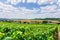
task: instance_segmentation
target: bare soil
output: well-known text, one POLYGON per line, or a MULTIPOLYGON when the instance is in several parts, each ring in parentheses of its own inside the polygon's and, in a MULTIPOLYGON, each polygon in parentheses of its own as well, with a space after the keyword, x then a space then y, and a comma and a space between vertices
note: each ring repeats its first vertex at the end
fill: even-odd
POLYGON ((60 31, 59 33, 58 37, 59 35, 59 40, 60 40, 60 31))

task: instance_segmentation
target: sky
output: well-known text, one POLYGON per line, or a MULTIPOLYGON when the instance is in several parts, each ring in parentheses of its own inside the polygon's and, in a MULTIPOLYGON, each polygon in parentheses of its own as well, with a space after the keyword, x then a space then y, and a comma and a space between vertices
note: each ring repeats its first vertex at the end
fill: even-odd
POLYGON ((0 0, 0 18, 10 18, 23 19, 27 19, 40 18, 60 18, 60 0, 0 0))

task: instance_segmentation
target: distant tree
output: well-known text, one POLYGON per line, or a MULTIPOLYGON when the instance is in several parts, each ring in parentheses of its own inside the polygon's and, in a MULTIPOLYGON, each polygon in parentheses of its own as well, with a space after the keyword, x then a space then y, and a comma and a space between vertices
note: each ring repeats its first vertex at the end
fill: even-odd
POLYGON ((44 21, 41 23, 46 24, 48 23, 48 21, 44 21))

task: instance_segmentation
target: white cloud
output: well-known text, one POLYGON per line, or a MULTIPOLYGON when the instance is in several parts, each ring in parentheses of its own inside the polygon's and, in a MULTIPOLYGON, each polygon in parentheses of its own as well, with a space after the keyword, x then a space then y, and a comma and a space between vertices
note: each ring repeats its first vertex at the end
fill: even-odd
POLYGON ((26 2, 24 1, 26 0, 22 0, 22 3, 26 2))
POLYGON ((20 9, 23 13, 28 14, 33 14, 37 13, 40 9, 35 9, 31 10, 24 7, 20 7, 19 11, 20 9))
MULTIPOLYGON (((35 8, 32 10, 28 9, 24 7, 17 8, 12 6, 13 5, 8 5, 0 2, 0 18, 20 18, 25 19, 23 18, 27 19, 28 17, 28 19, 33 18, 44 18, 48 17, 49 18, 54 18, 52 17, 56 18, 54 17, 60 17, 59 13, 60 15, 60 10, 59 8, 58 10, 56 5, 49 5, 48 7, 48 5, 44 7, 40 7, 41 9, 42 10, 38 9, 35 9, 35 8), (38 14, 38 11, 42 13, 38 14)), ((55 1, 53 3, 53 0, 48 0, 50 1, 46 0, 39 0, 38 3, 39 4, 41 5, 47 3, 48 4, 49 3, 53 4, 55 1)), ((26 0, 8 0, 7 3, 11 2, 9 3, 16 5, 17 3, 22 1, 24 3, 26 0)), ((35 0, 27 0, 27 4, 28 3, 33 3, 31 2, 35 3, 37 1, 35 0)), ((60 5, 60 1, 56 4, 60 5)))
POLYGON ((60 0, 58 0, 57 3, 57 4, 60 9, 60 0))
POLYGON ((34 3, 38 0, 7 0, 6 4, 7 3, 9 3, 10 1, 10 3, 15 5, 20 2, 24 3, 25 2, 30 3, 34 3))
POLYGON ((53 4, 58 1, 56 0, 40 0, 37 2, 39 5, 46 4, 53 4))
POLYGON ((37 0, 27 0, 27 3, 36 3, 37 0))
POLYGON ((56 12, 57 6, 55 5, 50 5, 52 6, 41 7, 41 8, 42 11, 40 12, 45 13, 51 13, 56 12))
POLYGON ((56 12, 58 13, 51 13, 53 14, 49 13, 42 13, 35 16, 38 18, 60 18, 60 14, 59 16, 60 12, 56 12))
POLYGON ((47 2, 49 0, 39 0, 37 3, 41 5, 42 4, 47 2))
POLYGON ((32 16, 36 13, 37 13, 38 10, 34 9, 33 10, 27 9, 24 7, 20 8, 16 8, 10 5, 5 5, 7 4, 0 3, 1 7, 0 5, 0 19, 1 17, 4 18, 33 18, 35 16, 32 16))
POLYGON ((7 0, 6 3, 10 3, 15 5, 23 0, 7 0))
POLYGON ((26 1, 28 3, 36 3, 36 1, 39 5, 44 4, 52 4, 58 1, 56 0, 8 0, 7 3, 9 3, 10 1, 10 3, 15 5, 20 2, 24 3, 26 1))

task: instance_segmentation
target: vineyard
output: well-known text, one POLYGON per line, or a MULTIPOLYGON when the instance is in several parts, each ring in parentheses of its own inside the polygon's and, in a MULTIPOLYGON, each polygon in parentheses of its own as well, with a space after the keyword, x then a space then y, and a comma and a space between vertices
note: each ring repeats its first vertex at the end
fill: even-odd
POLYGON ((4 22, 0 22, 0 40, 54 40, 54 35, 52 35, 56 32, 57 24, 26 24, 14 23, 4 22))

